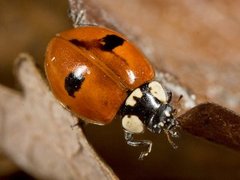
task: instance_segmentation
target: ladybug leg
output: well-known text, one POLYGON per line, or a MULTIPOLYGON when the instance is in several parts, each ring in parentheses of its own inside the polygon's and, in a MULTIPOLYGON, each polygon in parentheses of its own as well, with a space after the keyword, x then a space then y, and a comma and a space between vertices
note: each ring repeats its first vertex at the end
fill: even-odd
POLYGON ((148 147, 148 149, 147 150, 142 152, 139 157, 139 160, 144 160, 142 159, 146 156, 149 156, 147 155, 151 152, 152 146, 152 142, 148 140, 135 140, 133 136, 133 133, 127 132, 129 131, 124 130, 125 135, 125 139, 128 145, 136 147, 138 146, 142 146, 143 145, 148 147))
POLYGON ((170 125, 169 124, 165 130, 164 128, 164 131, 167 137, 168 141, 174 149, 176 149, 179 147, 173 142, 172 138, 178 138, 179 136, 178 132, 176 130, 177 125, 178 127, 178 122, 174 119, 172 119, 172 121, 170 125))
POLYGON ((173 142, 174 141, 170 138, 173 137, 172 132, 171 134, 170 130, 164 130, 165 133, 167 137, 168 141, 174 149, 177 149, 179 147, 173 142))
POLYGON ((172 130, 168 130, 168 131, 171 136, 171 137, 175 138, 179 138, 179 134, 178 133, 175 129, 170 129, 172 130))
POLYGON ((171 137, 176 138, 180 137, 179 136, 178 131, 175 129, 178 127, 180 127, 178 121, 175 119, 171 119, 171 123, 167 126, 166 131, 168 131, 171 136, 171 137))
POLYGON ((80 119, 78 119, 78 120, 75 124, 71 125, 71 128, 74 129, 76 127, 83 127, 87 125, 87 123, 80 119))

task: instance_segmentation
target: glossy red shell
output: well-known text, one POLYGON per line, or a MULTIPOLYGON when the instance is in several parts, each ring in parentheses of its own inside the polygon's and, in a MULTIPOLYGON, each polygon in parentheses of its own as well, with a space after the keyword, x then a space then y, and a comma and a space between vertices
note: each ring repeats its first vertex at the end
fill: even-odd
POLYGON ((88 27, 82 27, 66 31, 59 34, 51 40, 47 48, 45 63, 45 68, 50 87, 52 89, 53 93, 62 104, 67 107, 80 118, 94 123, 103 124, 111 122, 114 117, 127 96, 127 92, 132 90, 149 81, 154 78, 154 71, 149 63, 141 52, 120 34, 111 30, 100 27, 90 26, 88 27), (69 89, 65 82, 70 79, 71 83, 69 89), (79 87, 75 86, 75 81, 79 87))

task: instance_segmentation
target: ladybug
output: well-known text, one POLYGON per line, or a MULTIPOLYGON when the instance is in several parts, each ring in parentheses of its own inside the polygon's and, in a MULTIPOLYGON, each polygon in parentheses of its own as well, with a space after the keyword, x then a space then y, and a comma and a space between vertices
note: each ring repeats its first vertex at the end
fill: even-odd
POLYGON ((135 140, 133 135, 143 133, 146 128, 153 133, 161 133, 162 130, 172 137, 178 137, 175 128, 178 124, 176 119, 174 118, 176 110, 170 105, 172 94, 170 91, 165 90, 163 86, 158 82, 154 80, 155 73, 151 65, 142 53, 130 42, 122 35, 117 32, 106 28, 94 26, 85 26, 65 31, 58 34, 51 40, 47 47, 45 63, 45 70, 50 87, 53 93, 60 102, 78 117, 83 120, 88 122, 102 125, 110 123, 118 113, 121 115, 123 129, 125 134, 125 138, 128 145, 134 146, 147 145, 147 151, 142 152, 139 158, 142 159, 151 152, 152 142, 148 140, 135 140))

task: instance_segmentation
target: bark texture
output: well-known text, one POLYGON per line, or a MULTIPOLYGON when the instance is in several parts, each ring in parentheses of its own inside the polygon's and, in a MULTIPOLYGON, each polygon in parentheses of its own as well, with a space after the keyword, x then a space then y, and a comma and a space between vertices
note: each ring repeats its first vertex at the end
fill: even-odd
POLYGON ((96 154, 86 139, 81 129, 77 126, 71 127, 79 121, 62 107, 53 96, 49 90, 30 56, 26 54, 21 54, 17 59, 15 68, 16 76, 22 86, 23 93, 22 93, 0 86, 0 137, 1 141, 0 146, 6 154, 8 154, 18 165, 31 174, 39 178, 48 179, 52 178, 57 179, 117 179, 111 170, 96 154))

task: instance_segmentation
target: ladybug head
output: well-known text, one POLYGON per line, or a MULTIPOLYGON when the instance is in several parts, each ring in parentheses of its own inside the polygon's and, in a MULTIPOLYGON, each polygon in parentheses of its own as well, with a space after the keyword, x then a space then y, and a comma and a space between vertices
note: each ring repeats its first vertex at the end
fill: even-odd
POLYGON ((172 136, 177 136, 177 131, 176 133, 175 129, 178 125, 178 123, 176 119, 175 120, 176 110, 168 103, 166 104, 161 104, 157 110, 156 110, 157 112, 149 122, 147 125, 148 128, 151 132, 156 133, 160 133, 163 131, 161 130, 168 131, 169 131, 172 136))
POLYGON ((175 109, 169 104, 165 104, 164 109, 162 112, 158 112, 161 113, 159 117, 159 122, 163 129, 164 130, 166 130, 170 132, 173 136, 178 134, 177 133, 175 130, 175 129, 178 125, 178 122, 175 117, 176 113, 176 109, 175 109))
POLYGON ((176 109, 175 109, 168 103, 166 104, 162 104, 157 111, 157 114, 151 119, 147 125, 147 129, 154 133, 158 133, 159 134, 163 131, 166 135, 169 142, 175 150, 177 147, 173 141, 172 141, 171 137, 175 138, 179 137, 178 133, 176 129, 178 126, 179 128, 179 124, 175 117, 176 113, 176 109))

